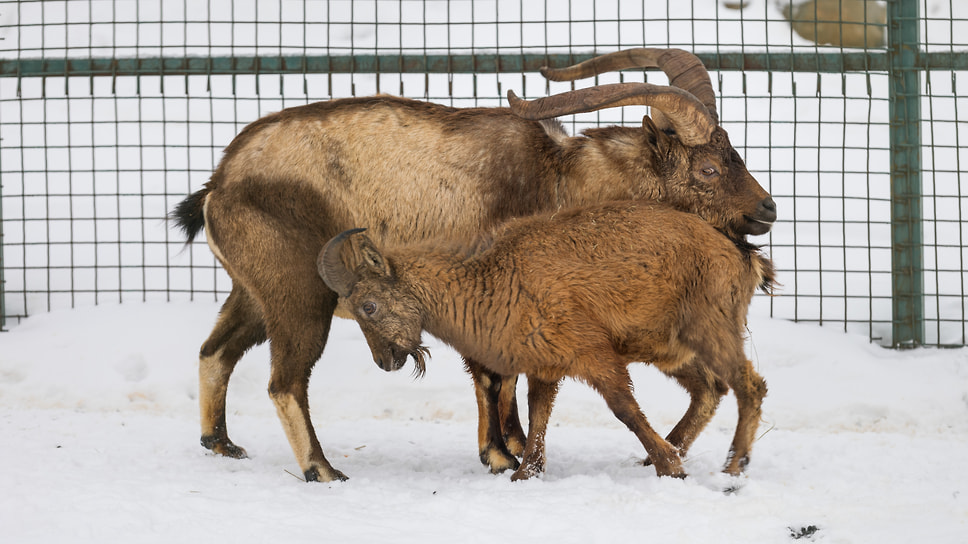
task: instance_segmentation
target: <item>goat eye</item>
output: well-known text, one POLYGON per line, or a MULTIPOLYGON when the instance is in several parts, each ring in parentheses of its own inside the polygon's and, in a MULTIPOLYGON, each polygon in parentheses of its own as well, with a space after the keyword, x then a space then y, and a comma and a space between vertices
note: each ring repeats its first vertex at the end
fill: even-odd
POLYGON ((363 312, 368 316, 372 316, 376 312, 377 308, 376 303, 372 302, 365 302, 362 306, 363 312))
POLYGON ((714 167, 710 166, 709 166, 702 168, 701 172, 704 176, 708 176, 706 177, 712 176, 717 173, 717 171, 714 167))

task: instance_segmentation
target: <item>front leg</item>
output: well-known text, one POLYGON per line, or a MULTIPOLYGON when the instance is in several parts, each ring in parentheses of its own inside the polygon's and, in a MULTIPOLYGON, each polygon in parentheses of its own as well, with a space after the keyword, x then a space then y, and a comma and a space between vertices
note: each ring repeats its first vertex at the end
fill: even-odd
MULTIPOLYGON (((684 458, 688 450, 701 431, 705 428, 714 415, 722 397, 728 393, 729 389, 725 382, 713 374, 705 362, 697 359, 673 372, 667 374, 675 379, 690 394, 690 404, 686 412, 671 432, 666 436, 666 441, 678 449, 680 458, 684 458)), ((646 458, 645 465, 651 464, 651 459, 646 458)))
POLYGON ((512 481, 524 480, 544 472, 545 466, 545 437, 548 423, 553 406, 561 381, 548 382, 539 380, 533 376, 528 376, 529 429, 522 464, 512 476, 512 481))
POLYGON ((737 400, 739 418, 727 461, 723 471, 734 476, 739 475, 745 468, 749 461, 750 453, 762 411, 762 403, 767 391, 766 381, 754 370, 751 362, 744 358, 736 364, 737 368, 733 371, 727 379, 730 386, 733 390, 737 400))
MULTIPOLYGON (((332 466, 324 455, 311 421, 308 399, 309 380, 314 363, 321 356, 328 334, 336 299, 336 294, 316 293, 318 297, 305 296, 301 301, 308 306, 292 309, 292 315, 308 317, 299 323, 300 327, 278 327, 270 331, 271 342, 270 347, 271 364, 268 390, 294 454, 306 481, 323 481, 346 480, 347 476, 332 466), (315 313, 321 308, 325 313, 315 313)), ((269 318, 268 322, 284 323, 285 319, 269 318)), ((284 304, 266 305, 281 309, 284 304)))
POLYGON ((619 367, 620 361, 615 361, 615 365, 608 367, 609 371, 589 375, 585 377, 588 383, 601 394, 614 415, 628 427, 638 438, 648 454, 658 476, 669 476, 682 478, 686 476, 677 448, 659 436, 650 425, 634 397, 631 387, 631 380, 626 368, 619 367))
POLYGON ((479 452, 481 463, 490 468, 491 473, 497 474, 509 469, 517 469, 520 464, 508 449, 501 432, 501 421, 498 408, 498 399, 507 380, 470 359, 464 359, 465 369, 472 375, 478 407, 478 434, 479 452))
POLYGON ((278 416, 305 478, 307 482, 320 481, 324 482, 337 480, 346 481, 348 476, 333 467, 325 457, 310 419, 308 400, 309 365, 299 369, 298 374, 278 370, 283 365, 274 359, 269 386, 269 394, 276 407, 278 416))
POLYGON ((521 425, 516 397, 517 382, 518 376, 502 378, 502 384, 500 388, 497 403, 502 435, 508 450, 515 456, 522 456, 525 448, 526 436, 521 425))

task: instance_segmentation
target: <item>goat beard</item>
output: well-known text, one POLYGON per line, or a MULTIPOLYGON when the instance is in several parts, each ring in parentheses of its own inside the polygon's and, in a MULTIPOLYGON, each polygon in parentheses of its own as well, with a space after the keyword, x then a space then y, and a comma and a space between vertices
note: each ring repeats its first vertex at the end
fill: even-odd
POLYGON ((414 359, 414 373, 413 371, 414 378, 421 378, 425 375, 426 369, 426 362, 430 357, 430 350, 425 346, 417 346, 408 354, 414 359))

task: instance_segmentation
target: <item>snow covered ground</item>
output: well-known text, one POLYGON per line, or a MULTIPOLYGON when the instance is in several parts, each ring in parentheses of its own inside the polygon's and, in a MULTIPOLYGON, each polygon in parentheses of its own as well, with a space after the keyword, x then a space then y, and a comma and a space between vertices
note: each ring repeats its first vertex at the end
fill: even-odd
MULTIPOLYGON (((415 381, 407 370, 389 375, 375 367, 355 323, 338 320, 310 387, 314 421, 329 460, 352 479, 340 483, 304 484, 267 393, 268 349, 254 349, 238 366, 229 391, 229 430, 234 440, 248 450, 250 460, 214 457, 198 444, 197 350, 214 322, 218 305, 212 302, 105 305, 35 315, 0 335, 0 543, 93 542, 320 542, 331 543, 574 542, 777 543, 795 539, 835 543, 968 542, 968 349, 889 351, 870 344, 865 337, 769 318, 759 297, 750 316, 750 355, 771 388, 748 473, 737 480, 720 474, 737 416, 732 395, 690 451, 687 480, 658 479, 652 468, 639 465, 645 451, 587 386, 566 382, 553 414, 548 439, 548 471, 541 479, 512 483, 506 475, 493 476, 477 461, 476 411, 471 384, 453 351, 434 343, 426 377, 415 381)), ((656 429, 668 433, 688 405, 684 392, 652 368, 633 366, 638 399, 656 429)), ((155 40, 153 22, 110 32, 46 33, 44 56, 56 59, 59 36, 89 41, 92 48, 123 47, 139 34, 155 40)), ((941 10, 950 0, 925 1, 932 41, 944 51, 959 37, 965 4, 951 1, 952 21, 941 10)), ((786 25, 776 34, 747 20, 742 26, 745 44, 792 40, 786 25)), ((426 46, 438 43, 447 26, 433 26, 418 33, 426 46)), ((753 14, 773 13, 774 2, 752 1, 753 14)), ((666 9, 681 19, 691 3, 667 3, 666 9)), ((34 47, 40 34, 7 41, 34 47)), ((355 76, 362 95, 369 92, 367 76, 355 76)), ((23 4, 23 14, 55 3, 23 4)), ((931 133, 937 140, 955 141, 945 132, 931 133)), ((730 104, 730 115, 742 119, 738 104, 730 104)), ((831 121, 842 123, 844 115, 834 108, 831 121)), ((167 2, 165 14, 187 3, 167 2)), ((434 8, 451 10, 449 2, 429 4, 434 8)), ((782 187, 783 176, 773 176, 772 187, 782 187)), ((741 43, 723 31, 723 43, 741 43)), ((654 32, 649 43, 665 43, 654 32)), ((779 139, 782 122, 770 134, 779 139)))
MULTIPOLYGON (((540 480, 512 483, 507 475, 489 475, 476 456, 476 410, 471 385, 455 353, 427 338, 434 356, 422 381, 407 372, 383 373, 374 364, 354 323, 339 319, 310 386, 315 423, 328 458, 351 478, 345 483, 304 484, 267 394, 268 356, 265 346, 252 351, 239 365, 229 391, 229 434, 251 454, 247 461, 215 457, 198 445, 196 351, 216 318, 217 303, 197 302, 101 306, 34 316, 0 337, 0 528, 4 542, 402 542, 723 542, 770 543, 799 540, 876 543, 965 542, 968 522, 968 349, 889 351, 837 331, 772 319, 756 306, 751 313, 749 353, 771 387, 748 474, 735 480, 720 474, 735 421, 735 402, 730 394, 685 461, 690 477, 684 481, 657 478, 652 468, 638 465, 645 451, 587 386, 567 381, 555 409, 548 438, 548 471, 540 480)), ((686 407, 683 390, 648 366, 633 367, 639 402, 658 431, 668 432, 686 407)))

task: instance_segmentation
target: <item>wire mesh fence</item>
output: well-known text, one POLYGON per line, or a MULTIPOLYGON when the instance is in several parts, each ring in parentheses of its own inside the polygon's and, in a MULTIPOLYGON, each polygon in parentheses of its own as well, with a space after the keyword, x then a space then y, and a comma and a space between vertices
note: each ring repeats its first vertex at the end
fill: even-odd
MULTIPOLYGON (((536 71, 543 64, 561 65, 630 46, 679 47, 697 53, 710 68, 720 102, 721 121, 752 172, 777 200, 780 218, 771 235, 753 240, 766 245, 778 267, 782 288, 775 297, 758 297, 755 304, 779 318, 821 323, 864 335, 884 345, 897 345, 898 301, 914 303, 920 345, 965 345, 967 197, 962 190, 961 162, 968 61, 968 8, 955 0, 901 0, 889 3, 858 0, 747 0, 623 1, 427 0, 297 1, 0 1, 0 301, 5 330, 34 313, 92 304, 150 300, 221 299, 231 284, 202 240, 189 246, 165 221, 169 209, 208 179, 224 148, 245 125, 267 113, 313 101, 383 92, 460 106, 501 106, 508 88, 527 99, 569 89, 569 83, 548 83, 536 71), (915 55, 910 69, 918 82, 916 122, 905 121, 894 108, 906 98, 896 96, 897 35, 913 25, 915 55), (916 161, 915 189, 896 183, 910 152, 916 161), (895 133, 913 125, 920 144, 897 144, 895 133), (918 294, 899 293, 898 273, 910 273, 918 294), (906 198, 913 202, 914 220, 904 214, 906 198)), ((648 108, 632 107, 564 118, 571 133, 602 124, 638 124, 648 108)), ((665 82, 661 72, 626 71, 575 84, 581 86, 618 81, 665 82)))

